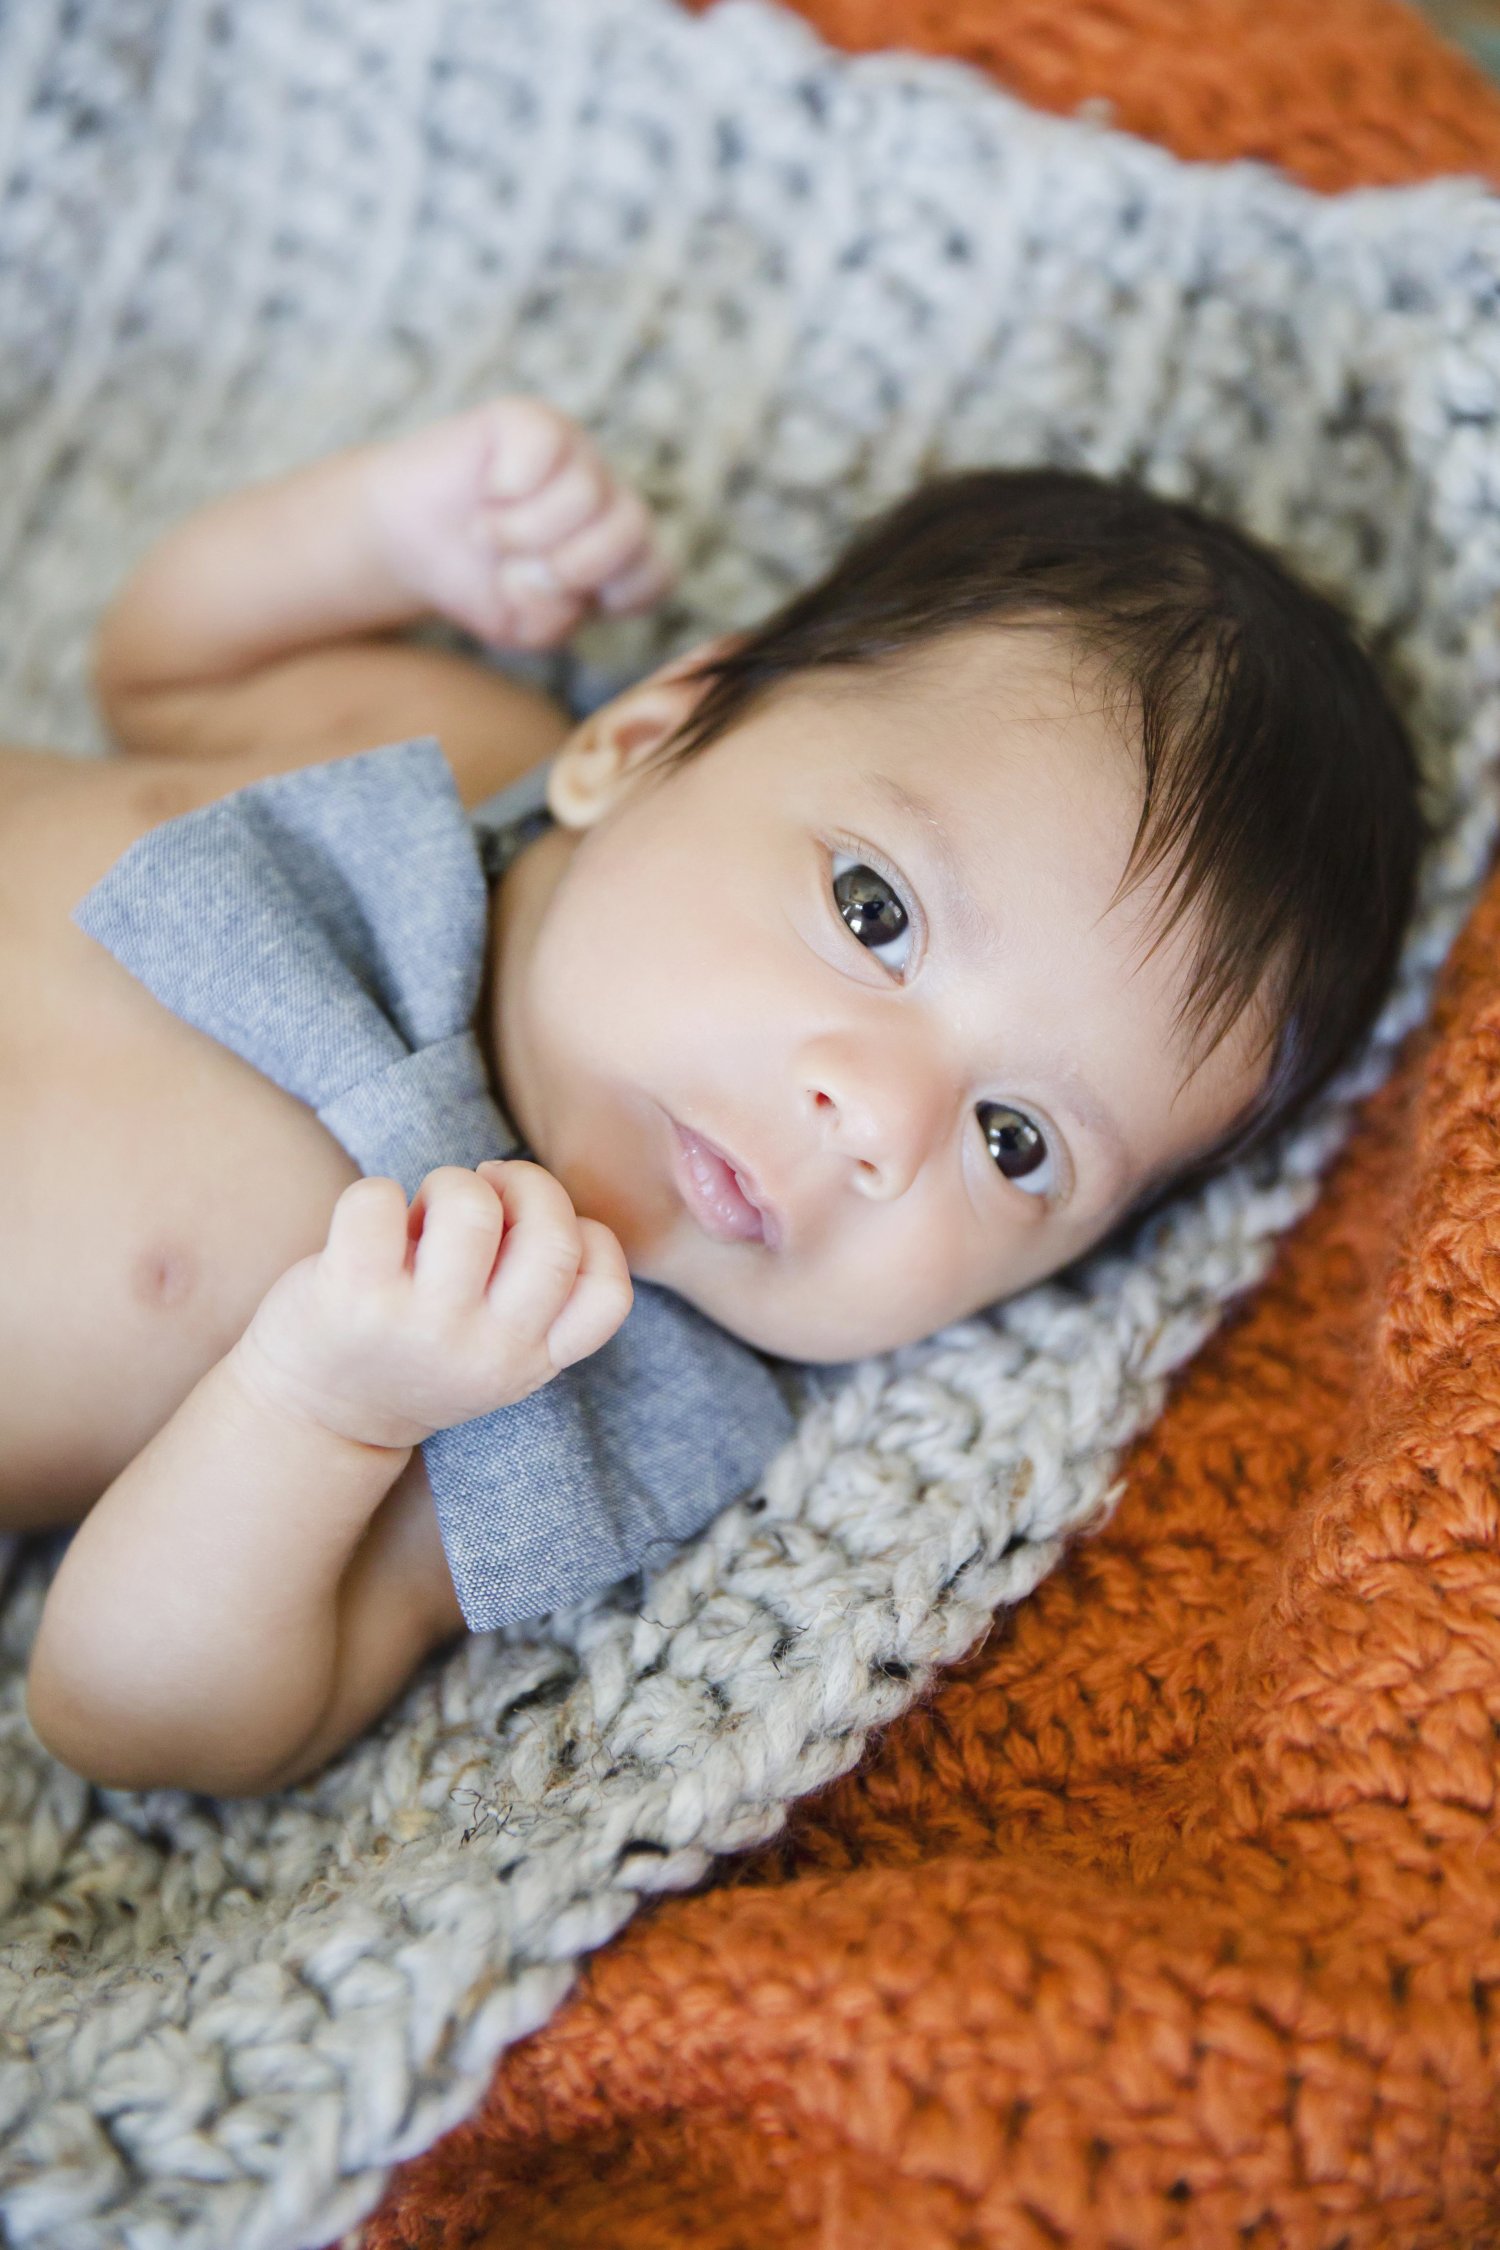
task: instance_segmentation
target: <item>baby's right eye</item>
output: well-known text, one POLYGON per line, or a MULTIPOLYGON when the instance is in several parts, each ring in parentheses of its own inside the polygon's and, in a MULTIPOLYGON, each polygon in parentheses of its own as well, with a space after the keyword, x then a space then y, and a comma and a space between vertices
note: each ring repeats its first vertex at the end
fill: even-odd
POLYGON ((894 886, 874 868, 847 853, 833 853, 833 893, 844 922, 858 941, 882 959, 882 964, 898 976, 902 973, 911 939, 910 917, 894 886), (899 961, 884 961, 882 949, 904 939, 907 945, 899 961))

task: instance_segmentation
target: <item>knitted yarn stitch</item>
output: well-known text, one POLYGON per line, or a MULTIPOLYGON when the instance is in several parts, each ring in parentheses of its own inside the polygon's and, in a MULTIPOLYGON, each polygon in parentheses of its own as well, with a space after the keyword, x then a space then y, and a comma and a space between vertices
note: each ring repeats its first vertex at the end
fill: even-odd
POLYGON ((1219 1182, 1117 1259, 823 1386, 756 1501, 731 1510, 640 1593, 462 1648, 322 1779, 268 1806, 88 1793, 41 1756, 23 1724, 19 1684, 44 1572, 19 1556, 0 1630, 7 1757, 0 1810, 7 2052, 0 2074, 0 2212, 18 2246, 315 2244, 369 2209, 387 2169, 469 2109, 499 2051, 554 2007, 580 1954, 616 1930, 640 1899, 775 1831, 788 1799, 831 1777, 1107 1504, 1118 1450, 1314 1190, 1356 1090, 1381 1076, 1470 898, 1492 832, 1499 557, 1488 428, 1500 404, 1500 225, 1485 195, 1461 184, 1323 203, 1253 168, 1197 173, 1103 131, 1031 117, 969 75, 932 62, 832 59, 802 28, 744 0, 693 24, 657 0, 459 0, 417 8, 268 0, 227 20, 198 0, 95 0, 4 18, 0 46, 3 514, 9 618, 0 693, 11 726, 88 746, 83 657, 91 616, 145 538, 212 490, 509 384, 542 389, 585 417, 660 506, 684 560, 684 598, 665 619, 594 639, 591 677, 625 672, 702 632, 745 620, 823 564, 853 522, 935 465, 1044 458, 1134 473, 1234 515, 1343 594, 1388 649, 1431 770, 1441 829, 1399 987, 1363 1067, 1276 1157, 1219 1182))

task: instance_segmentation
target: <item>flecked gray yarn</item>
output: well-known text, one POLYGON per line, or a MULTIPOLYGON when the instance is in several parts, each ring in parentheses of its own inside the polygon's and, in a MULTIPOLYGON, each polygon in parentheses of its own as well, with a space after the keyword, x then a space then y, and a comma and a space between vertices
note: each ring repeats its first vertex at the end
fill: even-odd
POLYGON ((100 604, 149 536, 210 493, 349 440, 400 428, 501 387, 536 388, 582 415, 658 504, 684 567, 682 598, 666 618, 596 634, 565 683, 581 698, 708 630, 747 621, 826 562, 854 522, 935 466, 1048 460, 1121 470, 1234 515, 1344 597, 1388 654, 1427 761, 1440 828, 1397 990, 1363 1064, 1281 1150, 1176 1210, 1136 1252, 823 1383, 763 1487, 636 1590, 530 1630, 472 1639, 416 1682, 387 1721, 316 1782, 269 1804, 90 1792, 43 1757, 24 1723, 20 1679, 45 1584, 45 1556, 13 1553, 1 1623, 0 2217, 19 2250, 308 2250, 358 2223, 389 2172, 473 2106, 501 2050, 555 2008, 582 1954, 620 1927, 639 1900, 776 1831, 789 1800, 833 1777, 1110 1503, 1120 1448, 1159 1407, 1163 1386, 1309 1202, 1349 1111, 1423 1007, 1496 830, 1500 560, 1500 221, 1481 188, 1459 182, 1321 201, 1256 168, 1194 169, 1094 126, 1033 117, 964 70, 932 61, 832 58, 796 21, 744 0, 693 21, 652 0, 17 0, 0 15, 0 718, 10 732, 89 750, 84 649, 100 604))

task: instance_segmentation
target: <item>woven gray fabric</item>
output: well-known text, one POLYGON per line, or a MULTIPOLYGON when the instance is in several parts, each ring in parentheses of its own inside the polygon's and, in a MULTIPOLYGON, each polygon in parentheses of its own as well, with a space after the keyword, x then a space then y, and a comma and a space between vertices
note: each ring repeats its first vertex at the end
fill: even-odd
POLYGON ((594 635, 566 684, 582 695, 707 631, 745 621, 825 565, 853 523, 934 466, 1043 460, 1120 470, 1228 513, 1341 594, 1386 648, 1431 775, 1440 828, 1396 993, 1362 1065, 1282 1148, 1171 1212, 1137 1249, 828 1384, 763 1482, 629 1602, 466 1643, 324 1777, 272 1805, 91 1794, 40 1756, 21 1715, 20 1672, 42 1594, 43 1563, 19 1561, 0 1623, 3 1692, 0 2207, 13 2244, 62 2249, 319 2245, 372 2205, 388 2169, 470 2108, 502 2048, 555 2007, 580 1954, 619 1927, 640 1899, 775 1831, 788 1799, 831 1778, 1109 1502, 1120 1447, 1156 1411, 1164 1383, 1310 1200, 1355 1092, 1384 1073, 1396 1036, 1418 1016, 1496 830, 1500 223, 1482 191, 1459 183, 1321 202, 1252 167, 1197 171, 1094 127, 1029 116, 970 74, 936 62, 828 57, 800 25, 744 0, 691 22, 661 0, 261 0, 226 13, 202 0, 32 0, 0 17, 1 715, 16 731, 86 749, 85 640, 100 602, 149 535, 213 490, 507 387, 538 389, 581 415, 657 504, 684 569, 681 598, 662 618, 594 635))

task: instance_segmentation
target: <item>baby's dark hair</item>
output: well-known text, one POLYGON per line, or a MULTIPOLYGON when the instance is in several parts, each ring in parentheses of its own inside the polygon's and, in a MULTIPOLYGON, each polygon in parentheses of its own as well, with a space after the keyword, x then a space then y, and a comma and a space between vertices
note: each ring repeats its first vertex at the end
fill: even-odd
POLYGON ((973 472, 932 481, 861 531, 832 572, 702 667, 707 692, 664 751, 676 763, 725 735, 780 683, 821 671, 885 665, 957 631, 984 627, 1051 628, 1103 669, 1129 708, 1142 762, 1141 813, 1119 896, 1159 871, 1164 893, 1159 938, 1191 913, 1197 932, 1179 1025, 1206 1053, 1263 992, 1272 1000, 1271 1058, 1261 1094, 1229 1136, 1172 1183, 1201 1176, 1286 1123, 1354 1054, 1385 998, 1413 900, 1424 830, 1413 747, 1373 665, 1335 604, 1297 581, 1264 546, 1195 508, 1084 474, 1045 469, 973 472))

